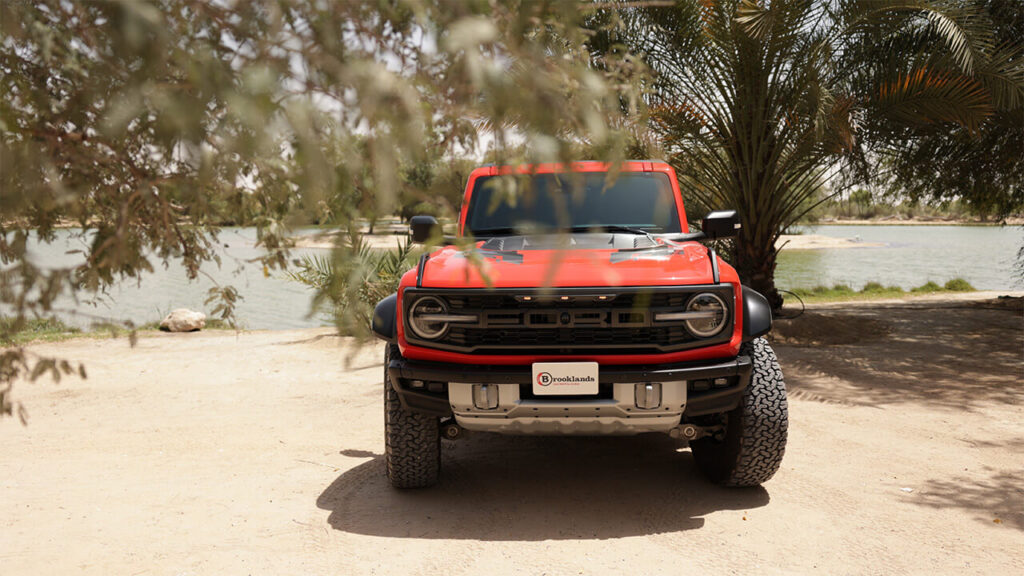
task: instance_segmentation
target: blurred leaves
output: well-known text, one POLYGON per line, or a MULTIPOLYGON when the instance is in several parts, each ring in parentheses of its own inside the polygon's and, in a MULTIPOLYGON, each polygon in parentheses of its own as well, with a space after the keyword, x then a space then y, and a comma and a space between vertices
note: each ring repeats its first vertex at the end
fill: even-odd
MULTIPOLYGON (((263 254, 256 264, 268 273, 287 266, 293 226, 323 221, 347 230, 356 217, 387 215, 410 201, 433 203, 438 186, 449 190, 437 209, 455 208, 458 196, 444 182, 462 170, 446 166, 457 158, 485 148, 500 162, 573 160, 584 149, 611 159, 623 158, 643 101, 633 78, 644 73, 643 65, 626 54, 603 55, 598 63, 585 44, 594 30, 581 26, 599 7, 576 3, 505 0, 390 0, 379 2, 322 2, 318 0, 176 0, 108 2, 49 0, 14 0, 0 4, 0 235, 0 306, 18 318, 48 315, 57 297, 87 298, 177 259, 192 279, 206 265, 221 265, 213 248, 219 225, 256 225, 263 254), (32 260, 28 241, 52 242, 55 227, 73 227, 85 245, 82 264, 60 269, 32 260), (402 186, 425 166, 431 176, 411 190, 402 186)), ((4 357, 0 383, 24 373, 53 373, 49 364, 27 366, 22 349, 4 357)), ((214 314, 230 321, 239 294, 226 286, 212 291, 214 314)), ((339 251, 337 265, 358 257, 356 251, 339 251)))
POLYGON ((207 298, 205 302, 209 306, 213 306, 210 312, 211 316, 218 317, 233 328, 237 327, 234 314, 235 307, 238 301, 242 298, 234 287, 228 286, 223 287, 219 286, 214 286, 209 289, 207 298))

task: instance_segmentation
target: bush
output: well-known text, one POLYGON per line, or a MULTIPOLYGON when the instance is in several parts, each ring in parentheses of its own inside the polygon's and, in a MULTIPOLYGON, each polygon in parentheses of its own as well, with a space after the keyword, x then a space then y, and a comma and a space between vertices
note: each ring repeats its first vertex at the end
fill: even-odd
POLYGON ((947 282, 944 287, 946 291, 963 292, 975 291, 975 288, 968 282, 961 278, 954 278, 947 282))
POLYGON ((911 293, 932 293, 941 291, 942 287, 932 281, 928 281, 927 283, 921 286, 911 289, 911 293))

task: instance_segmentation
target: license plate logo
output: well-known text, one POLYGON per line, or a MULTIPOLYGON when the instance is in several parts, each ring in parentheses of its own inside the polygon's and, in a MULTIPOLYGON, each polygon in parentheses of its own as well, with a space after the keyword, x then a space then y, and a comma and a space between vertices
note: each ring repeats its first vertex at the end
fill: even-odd
POLYGON ((533 394, 538 395, 595 395, 599 392, 598 373, 598 362, 572 362, 570 363, 535 363, 532 368, 533 380, 533 394))

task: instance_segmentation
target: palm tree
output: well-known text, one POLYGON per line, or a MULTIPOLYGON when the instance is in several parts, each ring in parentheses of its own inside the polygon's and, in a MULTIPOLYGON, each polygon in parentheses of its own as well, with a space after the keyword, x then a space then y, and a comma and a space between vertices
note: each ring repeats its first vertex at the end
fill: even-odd
POLYGON ((736 208, 744 224, 735 246, 734 263, 745 283, 765 294, 776 308, 782 303, 774 284, 778 237, 822 198, 838 192, 835 175, 846 175, 849 181, 865 180, 884 152, 926 124, 948 122, 976 129, 1001 101, 1024 100, 1018 47, 995 46, 985 12, 963 0, 680 0, 670 6, 626 3, 616 14, 622 21, 615 38, 601 40, 604 46, 619 44, 640 55, 656 74, 648 96, 654 134, 679 175, 686 194, 710 208, 736 208))
POLYGON ((402 275, 414 265, 417 257, 422 250, 408 241, 396 240, 395 249, 376 249, 364 242, 361 236, 355 235, 342 241, 331 255, 307 254, 294 263, 296 268, 285 273, 287 278, 316 290, 312 309, 322 313, 335 322, 343 334, 368 337, 374 308, 377 302, 396 291, 402 275))

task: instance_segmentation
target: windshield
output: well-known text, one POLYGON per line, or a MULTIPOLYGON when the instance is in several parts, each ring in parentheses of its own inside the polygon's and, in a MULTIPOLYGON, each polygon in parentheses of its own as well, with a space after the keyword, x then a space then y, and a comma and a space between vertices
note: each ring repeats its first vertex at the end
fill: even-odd
POLYGON ((480 176, 475 182, 467 212, 465 230, 476 236, 559 232, 606 228, 631 229, 652 233, 680 233, 678 212, 668 175, 661 173, 622 172, 613 184, 606 181, 607 174, 603 172, 579 172, 512 176, 480 176))

